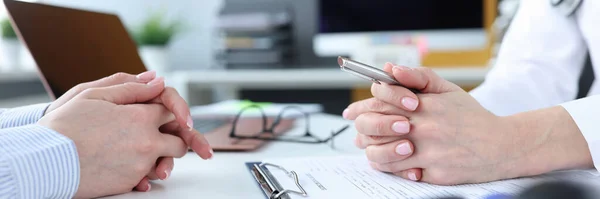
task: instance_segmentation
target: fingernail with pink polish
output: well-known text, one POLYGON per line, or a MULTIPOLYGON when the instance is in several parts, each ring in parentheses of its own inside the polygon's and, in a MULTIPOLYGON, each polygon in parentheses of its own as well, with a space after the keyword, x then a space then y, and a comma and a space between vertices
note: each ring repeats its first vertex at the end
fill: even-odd
POLYGON ((410 130, 410 123, 409 125, 408 121, 396 121, 398 122, 394 122, 392 126, 392 130, 397 133, 401 134, 405 134, 409 132, 410 130))
POLYGON ((193 130, 194 124, 193 120, 191 116, 192 115, 188 116, 187 121, 187 123, 186 124, 190 131, 193 130))
POLYGON ((413 172, 408 172, 408 178, 413 181, 417 181, 418 180, 415 173, 413 172))
POLYGON ((158 77, 147 83, 148 85, 152 86, 160 84, 164 84, 164 77, 158 77))
POLYGON ((405 142, 401 144, 399 144, 396 148, 396 153, 400 155, 409 155, 412 151, 412 149, 411 149, 409 144, 405 142))
POLYGON ((170 175, 171 171, 168 169, 167 169, 163 172, 165 173, 165 177, 164 180, 168 179, 170 175))
POLYGON ((208 157, 209 160, 213 158, 214 154, 214 152, 212 148, 209 150, 210 155, 209 159, 208 157))
POLYGON ((147 188, 148 187, 146 191, 147 192, 149 192, 151 189, 151 185, 149 182, 148 184, 147 188))
POLYGON ((154 71, 148 71, 141 73, 136 76, 136 79, 139 81, 146 82, 150 81, 156 77, 156 72, 154 71))
POLYGON ((342 118, 348 119, 348 109, 345 109, 343 112, 342 116, 344 117, 342 118))
POLYGON ((418 105, 418 101, 417 100, 410 97, 406 97, 402 98, 401 102, 405 108, 406 108, 412 111, 416 110, 416 109, 418 105))

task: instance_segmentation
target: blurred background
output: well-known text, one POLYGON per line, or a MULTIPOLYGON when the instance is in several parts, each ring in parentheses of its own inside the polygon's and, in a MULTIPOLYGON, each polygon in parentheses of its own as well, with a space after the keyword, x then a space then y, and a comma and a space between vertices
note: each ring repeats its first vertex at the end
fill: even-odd
MULTIPOLYGON (((118 15, 137 43, 140 54, 147 68, 158 71, 159 75, 166 77, 169 85, 175 87, 190 105, 203 105, 230 99, 245 99, 255 101, 306 103, 320 103, 327 113, 340 114, 349 103, 370 97, 370 82, 340 71, 336 61, 336 56, 346 56, 380 68, 386 62, 412 66, 431 67, 443 77, 469 90, 483 81, 486 73, 493 64, 496 51, 501 44, 501 39, 518 5, 518 0, 472 0, 450 1, 428 0, 242 0, 180 0, 176 1, 158 0, 27 0, 29 1, 109 13, 118 15)), ((50 101, 36 71, 35 61, 25 47, 15 36, 8 21, 6 12, 2 6, 0 12, 2 23, 2 38, 0 42, 0 107, 12 107, 26 104, 50 101)), ((58 45, 56 51, 61 52, 58 45)))

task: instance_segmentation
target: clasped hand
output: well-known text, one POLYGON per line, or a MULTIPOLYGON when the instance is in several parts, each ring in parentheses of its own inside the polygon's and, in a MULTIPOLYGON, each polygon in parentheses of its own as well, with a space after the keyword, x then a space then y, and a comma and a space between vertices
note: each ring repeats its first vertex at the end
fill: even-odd
POLYGON ((372 167, 380 171, 389 172, 407 179, 443 185, 484 182, 519 176, 515 171, 515 162, 523 158, 525 154, 519 148, 528 144, 522 143, 516 138, 524 135, 513 135, 509 129, 513 127, 502 118, 490 113, 466 92, 456 85, 444 80, 427 68, 410 68, 388 64, 383 68, 394 75, 404 86, 420 90, 422 94, 416 94, 401 86, 381 84, 373 84, 371 91, 374 97, 351 104, 344 112, 344 118, 355 121, 357 132, 356 145, 366 150, 366 156, 371 162, 372 167))
POLYGON ((59 132, 73 141, 77 149, 80 167, 80 183, 75 197, 80 198, 89 198, 124 193, 136 189, 142 191, 150 190, 149 180, 156 179, 167 179, 173 167, 173 157, 182 157, 190 147, 202 158, 207 159, 212 157, 212 151, 206 139, 198 132, 192 128, 193 124, 187 104, 177 93, 173 88, 165 87, 163 78, 156 78, 154 72, 146 72, 137 76, 121 73, 92 82, 80 84, 63 95, 49 106, 44 117, 38 121, 38 124, 59 132))

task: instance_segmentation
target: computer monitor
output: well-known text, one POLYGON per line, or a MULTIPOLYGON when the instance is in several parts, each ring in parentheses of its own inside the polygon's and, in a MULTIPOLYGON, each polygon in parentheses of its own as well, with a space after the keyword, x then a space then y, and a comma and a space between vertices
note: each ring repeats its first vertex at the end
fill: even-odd
POLYGON ((318 32, 314 39, 313 47, 317 56, 328 56, 347 55, 364 45, 374 42, 385 42, 400 38, 411 36, 418 36, 426 39, 429 51, 466 50, 481 49, 486 47, 487 39, 484 23, 484 0, 355 0, 318 0, 318 32))

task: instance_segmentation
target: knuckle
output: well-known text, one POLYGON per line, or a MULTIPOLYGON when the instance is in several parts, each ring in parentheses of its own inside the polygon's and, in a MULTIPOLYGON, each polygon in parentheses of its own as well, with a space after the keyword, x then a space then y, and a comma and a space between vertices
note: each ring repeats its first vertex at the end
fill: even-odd
POLYGON ((428 75, 430 74, 434 74, 434 72, 431 68, 427 67, 421 67, 418 69, 422 71, 421 72, 428 75))
POLYGON ((80 88, 82 89, 80 94, 84 96, 92 96, 96 93, 100 91, 100 89, 96 88, 90 88, 84 89, 86 88, 80 88))
POLYGON ((389 128, 386 121, 380 119, 374 122, 374 128, 376 135, 386 135, 389 128))
POLYGON ((76 91, 74 92, 76 93, 80 93, 86 90, 89 86, 88 85, 90 84, 86 83, 82 83, 80 84, 79 84, 73 87, 72 90, 76 91))
POLYGON ((179 151, 177 152, 176 157, 179 158, 183 157, 187 152, 187 146, 183 144, 182 144, 179 151))
POLYGON ((366 103, 368 110, 376 111, 380 111, 383 110, 384 106, 383 102, 382 102, 378 100, 372 99, 374 100, 371 100, 367 103, 366 103))
POLYGON ((131 75, 123 72, 119 72, 114 74, 110 76, 109 75, 109 80, 116 82, 123 82, 127 80, 131 75))
POLYGON ((378 144, 384 142, 386 138, 382 136, 368 136, 369 140, 368 142, 371 144, 378 144))

